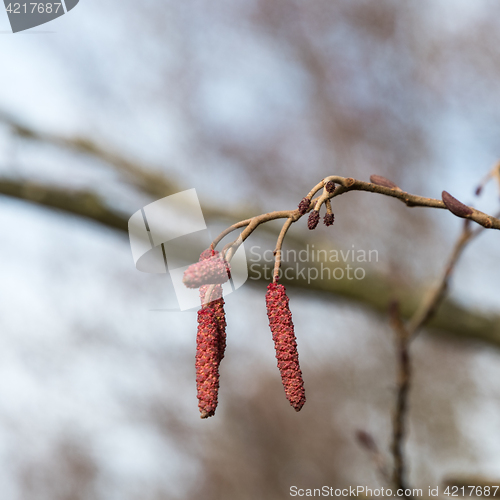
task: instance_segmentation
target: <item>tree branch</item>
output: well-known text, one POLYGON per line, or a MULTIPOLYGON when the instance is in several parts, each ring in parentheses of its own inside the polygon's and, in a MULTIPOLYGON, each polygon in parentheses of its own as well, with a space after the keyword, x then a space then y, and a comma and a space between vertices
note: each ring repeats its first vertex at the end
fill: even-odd
MULTIPOLYGON (((127 231, 129 217, 111 208, 95 194, 87 191, 71 191, 45 184, 12 179, 0 178, 0 194, 43 206, 56 209, 91 220, 110 228, 127 231)), ((358 303, 382 314, 386 313, 388 304, 393 299, 393 289, 387 277, 368 270, 365 277, 362 281, 344 279, 338 280, 317 280, 309 281, 300 275, 289 281, 284 274, 280 281, 287 286, 313 291, 333 294, 358 303)), ((444 300, 436 315, 429 321, 428 326, 443 331, 456 338, 470 339, 482 341, 498 348, 500 347, 500 315, 484 314, 465 308, 450 300, 444 300)), ((400 306, 402 319, 409 319, 417 308, 422 296, 422 291, 417 286, 401 292, 400 306)), ((264 266, 259 263, 253 263, 249 271, 249 283, 272 280, 271 276, 267 279, 264 266)), ((294 237, 295 249, 305 248, 305 244, 298 237, 294 237)))

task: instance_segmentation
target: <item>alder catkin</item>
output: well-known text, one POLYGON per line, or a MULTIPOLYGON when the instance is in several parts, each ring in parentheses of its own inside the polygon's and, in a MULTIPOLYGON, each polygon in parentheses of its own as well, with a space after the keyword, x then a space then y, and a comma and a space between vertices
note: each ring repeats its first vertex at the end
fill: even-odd
POLYGON ((308 228, 311 230, 315 229, 317 226, 320 218, 319 213, 319 211, 313 209, 309 215, 308 222, 308 228))
POLYGON ((334 218, 334 214, 332 213, 326 213, 324 217, 324 223, 326 226, 330 226, 333 225, 335 219, 334 218))
POLYGON ((214 415, 218 403, 219 373, 218 369, 220 360, 219 355, 219 338, 217 324, 214 309, 208 307, 198 310, 198 324, 196 358, 196 376, 198 404, 201 415, 201 418, 207 418, 214 415))
POLYGON ((226 323, 224 307, 225 303, 223 298, 222 285, 215 285, 209 297, 205 297, 210 285, 204 285, 200 287, 200 297, 202 306, 207 306, 213 309, 214 313, 214 319, 216 324, 218 335, 219 357, 219 363, 224 357, 226 345, 226 323))
POLYGON ((298 206, 298 209, 300 214, 303 215, 307 212, 310 206, 311 202, 312 201, 308 198, 306 197, 302 199, 298 206))
POLYGON ((200 254, 199 261, 206 260, 210 258, 211 257, 220 255, 219 254, 219 252, 214 250, 210 248, 209 248, 205 250, 200 254))
MULTIPOLYGON (((212 286, 208 285, 202 285, 200 288, 200 297, 202 306, 209 304, 214 311, 214 318, 217 326, 219 355, 218 354, 219 362, 224 358, 224 356, 226 345, 226 324, 223 295, 222 286, 220 284, 212 286), (213 288, 209 297, 206 296, 207 291, 211 288, 213 288)), ((218 256, 220 252, 208 249, 200 254, 200 261, 208 259, 214 256, 218 256)))
POLYGON ((217 255, 198 262, 188 267, 184 273, 182 281, 187 288, 198 288, 203 285, 208 284, 221 284, 227 282, 230 276, 229 264, 217 255))
POLYGON ((299 364, 297 346, 291 314, 289 307, 289 300, 284 286, 277 283, 272 283, 268 285, 266 296, 267 313, 275 347, 277 363, 281 376, 287 399, 297 412, 303 407, 306 400, 303 379, 299 364))

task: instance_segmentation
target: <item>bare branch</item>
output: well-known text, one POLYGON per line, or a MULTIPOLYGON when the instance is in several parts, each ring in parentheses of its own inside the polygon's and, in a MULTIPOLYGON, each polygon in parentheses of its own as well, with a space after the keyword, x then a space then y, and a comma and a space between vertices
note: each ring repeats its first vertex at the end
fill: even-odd
POLYGON ((95 221, 106 226, 123 231, 128 231, 128 216, 118 212, 109 207, 97 194, 84 190, 72 190, 64 189, 45 184, 40 183, 0 178, 0 194, 60 210, 95 221))
MULTIPOLYGON (((128 216, 114 210, 96 195, 87 191, 70 191, 49 185, 21 180, 0 178, 0 195, 4 195, 56 209, 88 219, 93 220, 108 227, 122 231, 128 231, 128 216)), ((317 280, 308 282, 299 278, 289 281, 282 277, 287 286, 334 294, 366 306, 382 314, 386 312, 387 305, 393 296, 393 289, 386 277, 373 272, 367 272, 363 282, 339 280, 317 280)), ((456 337, 479 340, 500 348, 500 316, 488 315, 467 309, 449 300, 444 300, 436 314, 428 320, 427 325, 433 328, 445 331, 456 337)), ((416 286, 403 293, 401 301, 401 316, 407 320, 421 301, 421 293, 416 286)), ((252 268, 260 273, 260 277, 254 275, 252 281, 257 279, 264 280, 265 274, 257 262, 252 268)), ((288 234, 287 238, 292 238, 295 245, 306 247, 305 243, 295 235, 288 234)), ((296 210, 274 213, 281 214, 285 218, 292 213, 297 218, 296 210)), ((342 186, 337 186, 337 191, 342 186)))

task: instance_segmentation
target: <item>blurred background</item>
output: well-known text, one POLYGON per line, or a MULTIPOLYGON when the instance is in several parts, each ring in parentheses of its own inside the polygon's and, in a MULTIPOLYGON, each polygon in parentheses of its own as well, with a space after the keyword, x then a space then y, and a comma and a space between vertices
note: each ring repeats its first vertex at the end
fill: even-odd
MULTIPOLYGON (((474 189, 500 157, 500 5, 492 0, 456 1, 337 0, 306 2, 278 0, 182 1, 84 0, 66 16, 24 33, 10 35, 7 15, 0 12, 0 220, 2 224, 0 298, 0 478, 2 500, 55 500, 272 499, 289 498, 289 487, 386 486, 372 457, 355 436, 360 430, 373 437, 388 468, 396 385, 394 336, 385 313, 390 298, 399 298, 408 312, 438 277, 461 229, 461 222, 446 211, 407 207, 397 200, 366 193, 351 193, 333 200, 336 224, 309 232, 303 220, 292 226, 284 248, 377 249, 379 261, 365 264, 365 281, 287 282, 308 400, 301 413, 295 413, 284 397, 265 311, 266 281, 251 273, 247 284, 227 298, 228 348, 222 365, 218 412, 212 419, 199 420, 194 367, 196 312, 161 311, 168 300, 166 276, 140 273, 134 267, 127 234, 127 218, 146 204, 184 189, 197 188, 208 225, 214 232, 246 217, 272 210, 292 209, 324 176, 336 174, 368 181, 370 174, 384 175, 409 192, 440 199, 442 189, 490 214, 498 210, 498 186, 491 182, 477 198, 474 189)), ((467 249, 455 272, 449 297, 436 322, 411 344, 413 375, 405 446, 409 484, 421 488, 434 487, 451 477, 478 476, 500 481, 500 311, 498 233, 485 230, 467 249)), ((247 244, 273 249, 280 224, 257 230, 247 244)))

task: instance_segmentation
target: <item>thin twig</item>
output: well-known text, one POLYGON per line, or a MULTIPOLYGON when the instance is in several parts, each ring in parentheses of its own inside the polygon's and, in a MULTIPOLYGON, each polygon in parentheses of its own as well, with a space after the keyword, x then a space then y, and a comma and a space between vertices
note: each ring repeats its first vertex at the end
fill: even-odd
POLYGON ((396 406, 393 419, 393 435, 391 448, 394 461, 393 479, 394 487, 398 489, 406 490, 406 469, 404 449, 404 444, 406 417, 408 405, 408 397, 411 380, 411 365, 408 347, 409 339, 409 333, 402 320, 399 311, 399 303, 393 302, 390 308, 390 314, 391 324, 396 336, 397 362, 397 387, 396 406))
POLYGON ((289 218, 284 224, 279 235, 274 253, 275 257, 275 265, 273 273, 273 281, 277 281, 282 259, 282 251, 281 251, 284 239, 289 228, 293 222, 293 218, 289 218))
MULTIPOLYGON (((399 199, 409 207, 414 207, 418 206, 423 207, 446 209, 444 202, 440 200, 414 195, 398 189, 386 187, 358 180, 336 176, 331 176, 324 179, 325 182, 330 180, 341 185, 334 192, 330 194, 330 198, 338 196, 350 191, 366 191, 381 194, 399 199)), ((469 206, 471 214, 464 218, 472 220, 486 228, 500 229, 500 219, 486 214, 469 206)))
POLYGON ((228 262, 229 262, 239 247, 253 232, 258 226, 266 222, 282 218, 291 218, 293 223, 301 217, 301 216, 298 210, 289 210, 287 211, 276 211, 260 215, 251 219, 251 221, 237 239, 225 246, 222 253, 228 262))
POLYGON ((369 454, 381 479, 388 485, 391 481, 391 477, 387 466, 387 462, 384 456, 381 452, 372 434, 364 430, 356 430, 356 437, 358 442, 369 454))
POLYGON ((250 224, 253 219, 247 219, 234 224, 226 229, 215 238, 211 244, 211 248, 215 248, 220 241, 226 236, 235 230, 246 226, 250 224))

